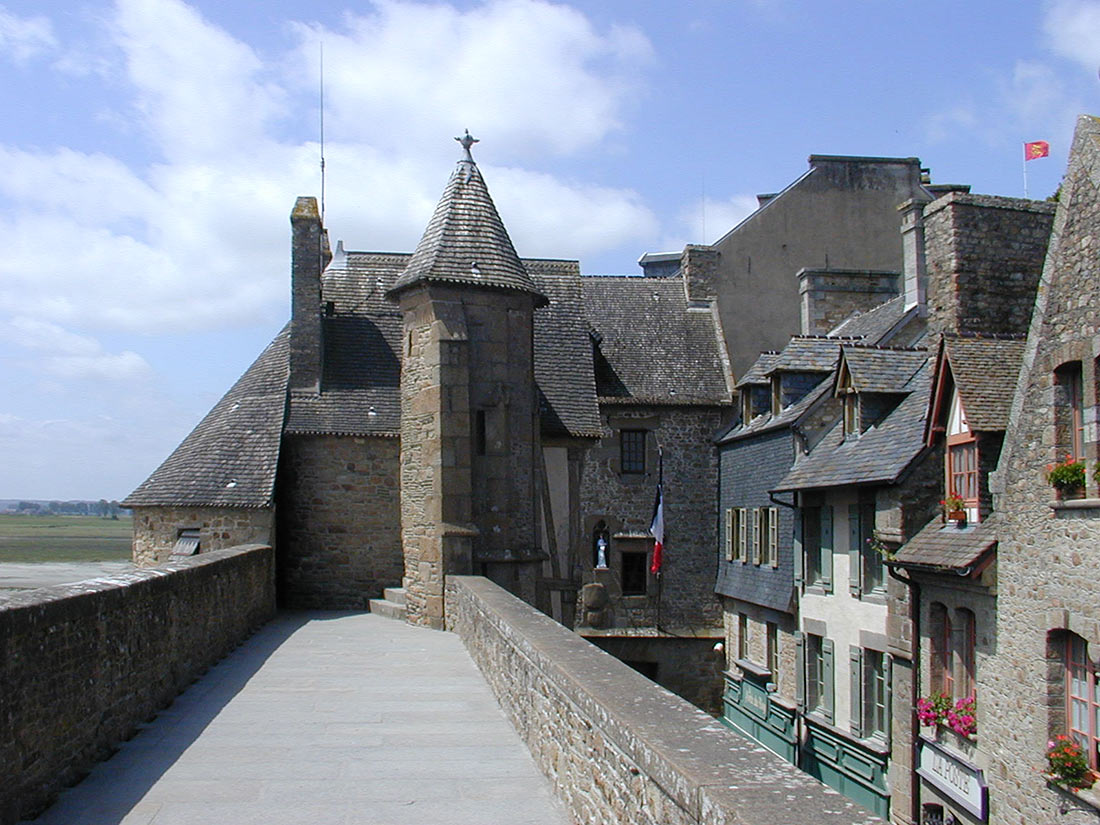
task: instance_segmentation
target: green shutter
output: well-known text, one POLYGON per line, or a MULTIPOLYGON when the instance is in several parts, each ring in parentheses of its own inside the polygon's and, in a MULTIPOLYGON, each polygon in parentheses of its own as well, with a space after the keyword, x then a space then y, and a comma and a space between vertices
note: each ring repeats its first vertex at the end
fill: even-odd
POLYGON ((803 584, 804 575, 803 571, 804 567, 803 548, 803 534, 802 509, 795 509, 793 517, 793 551, 794 573, 795 586, 800 589, 803 584))
POLYGON ((894 677, 893 670, 893 657, 889 655, 884 655, 885 681, 885 732, 886 742, 889 747, 892 741, 892 729, 893 725, 892 710, 892 682, 894 677))
POLYGON ((794 635, 796 648, 796 701, 799 712, 805 712, 806 690, 806 661, 805 663, 806 650, 804 634, 800 631, 795 631, 794 635))
POLYGON ((835 683, 834 644, 831 639, 823 638, 821 643, 822 648, 824 679, 824 703, 823 713, 827 721, 831 724, 835 724, 834 718, 835 696, 835 683))
POLYGON ((849 664, 850 674, 849 716, 850 729, 853 735, 859 738, 863 737, 862 720, 863 690, 862 677, 863 653, 862 648, 855 646, 850 646, 850 660, 849 664))
POLYGON ((848 554, 849 568, 849 588, 852 595, 858 596, 860 591, 861 556, 860 505, 851 503, 848 508, 849 544, 848 554))
POLYGON ((820 552, 822 584, 826 592, 832 592, 833 582, 833 506, 825 505, 820 508, 820 552))

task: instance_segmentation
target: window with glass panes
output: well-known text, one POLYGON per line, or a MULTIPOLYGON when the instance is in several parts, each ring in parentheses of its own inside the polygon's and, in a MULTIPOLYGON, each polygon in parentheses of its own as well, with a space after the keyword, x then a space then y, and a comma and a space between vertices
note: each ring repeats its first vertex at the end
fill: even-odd
POLYGON ((948 440, 948 456, 949 492, 969 503, 978 503, 978 463, 977 444, 969 434, 963 436, 951 436, 948 440), (956 443, 951 443, 956 439, 960 440, 956 443))
POLYGON ((812 711, 824 711, 826 703, 826 680, 823 643, 823 637, 812 634, 806 634, 806 698, 807 708, 812 711))
POLYGON ((776 623, 772 622, 766 622, 766 643, 767 647, 766 651, 767 659, 766 664, 770 672, 772 682, 778 685, 779 677, 779 650, 778 627, 776 623))
POLYGON ((742 660, 747 660, 749 656, 749 641, 748 637, 749 631, 749 620, 747 614, 738 613, 738 658, 742 660))
POLYGON ((620 456, 622 473, 645 473, 646 430, 624 430, 620 430, 620 456))
POLYGON ((863 736, 885 736, 887 728, 887 705, 885 653, 865 648, 863 655, 863 736))
POLYGON ((1088 756, 1090 767, 1094 770, 1100 769, 1098 754, 1100 750, 1100 690, 1096 674, 1098 664, 1089 660, 1085 640, 1075 634, 1068 634, 1065 653, 1067 731, 1082 747, 1088 756))

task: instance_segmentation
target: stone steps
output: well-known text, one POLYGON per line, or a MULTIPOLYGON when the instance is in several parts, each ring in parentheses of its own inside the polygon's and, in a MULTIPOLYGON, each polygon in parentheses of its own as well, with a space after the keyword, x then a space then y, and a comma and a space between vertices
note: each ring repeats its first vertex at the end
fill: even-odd
POLYGON ((368 603, 370 613, 394 619, 404 620, 406 616, 406 610, 405 589, 394 587, 392 588, 384 588, 382 599, 371 599, 368 603))

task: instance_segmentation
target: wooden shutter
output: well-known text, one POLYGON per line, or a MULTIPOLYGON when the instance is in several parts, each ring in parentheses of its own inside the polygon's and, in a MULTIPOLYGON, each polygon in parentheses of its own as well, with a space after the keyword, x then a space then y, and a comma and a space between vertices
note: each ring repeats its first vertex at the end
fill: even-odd
POLYGON ((806 648, 804 634, 800 631, 795 631, 794 636, 796 648, 796 699, 798 710, 804 713, 806 709, 806 648))
POLYGON ((733 557, 733 552, 734 512, 734 508, 727 508, 725 512, 725 525, 724 548, 726 561, 732 561, 733 557))
POLYGON ((753 529, 752 560, 754 565, 759 565, 761 560, 762 524, 761 522, 762 508, 753 508, 753 529))
POLYGON ((849 667, 850 671, 849 720, 850 729, 853 735, 859 738, 863 736, 862 714, 863 698, 863 681, 862 677, 863 663, 863 649, 857 646, 850 646, 850 654, 849 667))
POLYGON ((860 505, 851 503, 848 508, 849 546, 848 552, 849 574, 849 589, 851 594, 856 596, 860 595, 861 569, 861 554, 860 505))
POLYGON ((803 585, 804 577, 803 532, 803 511, 800 509, 795 509, 793 515, 793 549, 794 579, 796 588, 801 589, 803 585))
POLYGON ((820 564, 822 584, 826 592, 832 592, 833 582, 833 506, 825 505, 820 508, 820 564))
POLYGON ((892 729, 893 725, 892 708, 892 682, 894 677, 893 670, 893 657, 888 654, 884 655, 885 681, 885 710, 884 714, 885 718, 884 722, 886 742, 887 746, 890 746, 892 742, 892 729))
POLYGON ((835 688, 834 644, 831 639, 823 638, 821 642, 823 662, 824 697, 823 706, 823 715, 830 724, 834 724, 835 688))
POLYGON ((748 556, 748 540, 747 533, 748 529, 747 508, 739 508, 738 513, 738 539, 737 558, 742 563, 747 562, 748 556))
POLYGON ((772 567, 778 567, 778 508, 772 506, 769 510, 768 561, 772 567))

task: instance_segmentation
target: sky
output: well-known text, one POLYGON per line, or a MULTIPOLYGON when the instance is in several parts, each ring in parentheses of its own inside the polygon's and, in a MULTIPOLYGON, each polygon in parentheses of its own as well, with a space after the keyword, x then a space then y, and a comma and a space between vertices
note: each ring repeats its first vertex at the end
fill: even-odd
POLYGON ((0 498, 121 499, 156 468, 284 325, 289 313, 289 214, 297 194, 320 194, 321 56, 323 50, 326 226, 352 250, 410 251, 423 229, 460 151, 452 139, 468 128, 480 141, 473 150, 520 255, 580 259, 583 273, 634 273, 639 254, 715 240, 755 208, 755 194, 777 191, 805 171, 810 153, 918 157, 939 183, 969 183, 976 193, 1024 195, 1023 142, 1049 140, 1051 156, 1026 164, 1030 197, 1050 196, 1064 172, 1075 116, 1100 112, 1100 0, 1034 2, 857 0, 623 0, 470 2, 227 0, 0 0, 0 498))

